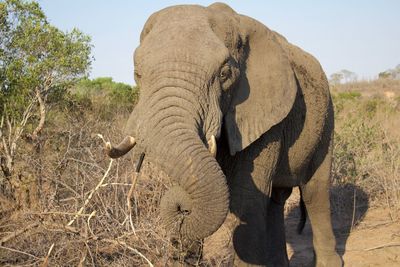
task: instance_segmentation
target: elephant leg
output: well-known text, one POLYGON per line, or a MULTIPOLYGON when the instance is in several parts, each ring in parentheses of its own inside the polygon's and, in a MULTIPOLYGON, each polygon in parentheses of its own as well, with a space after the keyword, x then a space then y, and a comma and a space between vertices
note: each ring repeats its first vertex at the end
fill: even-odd
POLYGON ((236 224, 232 230, 232 236, 233 246, 235 254, 234 259, 234 266, 267 266, 268 246, 268 239, 267 230, 265 222, 269 199, 267 186, 267 182, 254 178, 250 175, 245 173, 245 166, 242 167, 235 178, 238 183, 233 184, 231 188, 231 205, 233 214, 237 217, 236 224), (264 187, 266 192, 260 191, 258 186, 264 187))
POLYGON ((327 266, 331 267, 342 266, 342 261, 335 248, 336 246, 336 242, 332 227, 331 221, 329 193, 331 163, 332 159, 331 146, 329 148, 317 153, 313 160, 311 169, 314 171, 310 180, 306 185, 301 186, 302 195, 311 224, 313 235, 313 242, 316 260, 316 266, 319 267, 327 266))
POLYGON ((284 206, 287 199, 290 195, 292 191, 292 188, 273 188, 272 191, 271 200, 268 206, 266 222, 267 233, 269 245, 269 249, 268 262, 273 266, 288 266, 289 264, 287 252, 286 247, 286 243, 284 223, 284 206))
MULTIPOLYGON (((274 257, 271 260, 271 250, 275 245, 270 235, 273 231, 268 230, 268 226, 275 227, 280 227, 274 225, 275 222, 280 223, 283 230, 283 221, 279 218, 270 220, 270 225, 266 223, 269 215, 269 205, 271 201, 272 182, 279 156, 281 144, 279 136, 280 132, 280 128, 278 127, 254 143, 252 149, 246 150, 236 158, 234 172, 228 176, 228 183, 230 188, 231 198, 230 208, 232 213, 236 216, 239 222, 233 230, 232 234, 233 246, 235 253, 234 266, 287 266, 287 257, 280 262, 276 262, 280 259, 274 257)), ((280 208, 273 206, 270 212, 279 214, 280 208)), ((286 255, 283 250, 282 255, 286 255)))
POLYGON ((231 197, 230 204, 231 210, 222 226, 211 236, 205 240, 204 249, 204 258, 212 263, 218 262, 220 258, 225 258, 225 262, 226 266, 267 266, 268 244, 267 239, 267 233, 265 221, 267 213, 268 193, 268 182, 264 179, 253 179, 251 173, 255 171, 250 163, 246 165, 244 161, 235 165, 236 170, 229 182, 231 197), (226 263, 227 258, 219 253, 231 255, 226 263), (258 186, 262 187, 265 193, 261 192, 258 186))

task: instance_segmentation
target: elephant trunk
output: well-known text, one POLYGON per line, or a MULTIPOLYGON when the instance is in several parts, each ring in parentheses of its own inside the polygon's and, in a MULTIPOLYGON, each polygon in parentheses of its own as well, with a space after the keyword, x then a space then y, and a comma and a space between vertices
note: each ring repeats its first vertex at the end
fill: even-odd
POLYGON ((175 177, 179 177, 174 186, 169 189, 162 198, 160 208, 162 218, 167 227, 171 227, 179 232, 181 236, 191 239, 202 239, 214 233, 220 226, 223 222, 228 211, 229 202, 228 195, 228 190, 224 176, 217 163, 208 150, 204 148, 204 144, 196 143, 194 139, 193 141, 187 141, 189 151, 185 152, 180 156, 175 158, 171 163, 180 168, 184 168, 179 172, 166 169, 167 173, 174 173, 175 177), (185 164, 181 163, 186 160, 185 164))
POLYGON ((134 133, 138 135, 138 143, 144 147, 147 157, 160 166, 172 180, 174 185, 166 192, 161 201, 160 207, 162 219, 167 227, 178 231, 182 237, 190 239, 202 239, 214 233, 221 225, 225 219, 229 206, 229 194, 225 176, 216 160, 207 148, 204 141, 205 135, 202 131, 202 109, 198 86, 189 79, 182 79, 169 73, 168 78, 157 77, 156 82, 142 91, 141 100, 136 109, 139 118, 136 118, 134 133))

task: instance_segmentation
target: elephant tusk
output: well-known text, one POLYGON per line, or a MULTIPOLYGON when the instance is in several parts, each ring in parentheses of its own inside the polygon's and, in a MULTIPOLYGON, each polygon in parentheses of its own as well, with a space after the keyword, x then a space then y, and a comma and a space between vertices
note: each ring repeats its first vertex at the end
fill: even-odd
POLYGON ((208 142, 208 148, 210 152, 213 156, 214 157, 216 157, 217 153, 217 147, 216 140, 214 135, 213 134, 208 142))
POLYGON ((136 144, 136 143, 135 139, 131 136, 127 136, 123 139, 121 143, 114 147, 110 142, 106 142, 101 134, 98 134, 98 137, 102 139, 102 140, 105 145, 105 151, 108 156, 112 158, 118 158, 124 155, 130 151, 136 144))

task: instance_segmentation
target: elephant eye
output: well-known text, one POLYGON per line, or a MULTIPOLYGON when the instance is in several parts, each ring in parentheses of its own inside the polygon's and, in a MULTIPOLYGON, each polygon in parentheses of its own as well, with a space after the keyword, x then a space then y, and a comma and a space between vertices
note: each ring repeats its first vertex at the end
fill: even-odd
POLYGON ((225 82, 231 75, 231 70, 229 66, 225 66, 221 69, 220 73, 219 77, 220 77, 221 82, 225 82))

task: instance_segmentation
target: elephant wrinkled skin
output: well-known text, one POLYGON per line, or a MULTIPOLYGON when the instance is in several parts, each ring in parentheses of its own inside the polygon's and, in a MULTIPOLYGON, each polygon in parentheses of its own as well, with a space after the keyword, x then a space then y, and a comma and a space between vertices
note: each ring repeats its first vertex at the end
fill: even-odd
POLYGON ((234 265, 288 266, 283 217, 283 206, 293 187, 299 186, 312 227, 316 266, 341 266, 341 260, 335 250, 335 239, 331 227, 329 196, 329 177, 332 157, 333 111, 327 79, 317 60, 256 20, 237 13, 225 4, 216 3, 206 7, 191 5, 173 6, 154 13, 146 23, 140 37, 140 45, 134 53, 135 80, 141 89, 139 101, 127 122, 125 141, 116 147, 107 146, 115 157, 126 153, 136 144, 136 150, 145 152, 148 159, 159 165, 172 180, 174 185, 164 196, 161 202, 161 215, 166 226, 172 228, 179 221, 179 235, 192 240, 206 238, 205 247, 232 249, 234 265))

